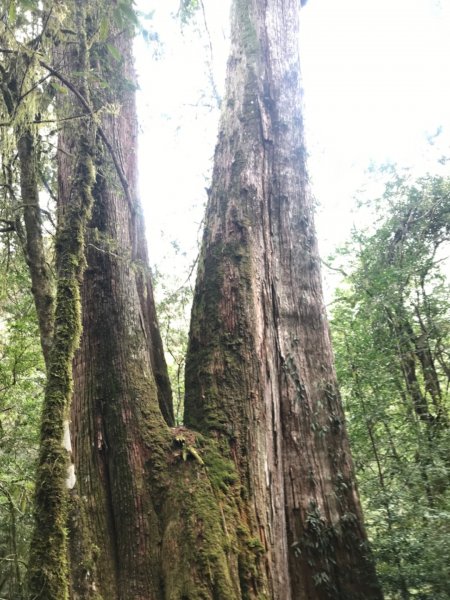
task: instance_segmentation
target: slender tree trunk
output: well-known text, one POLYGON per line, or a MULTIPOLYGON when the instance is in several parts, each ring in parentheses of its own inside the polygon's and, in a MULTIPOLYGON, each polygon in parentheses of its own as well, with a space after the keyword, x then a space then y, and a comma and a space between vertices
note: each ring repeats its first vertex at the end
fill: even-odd
MULTIPOLYGON (((84 235, 92 204, 92 189, 95 179, 92 153, 93 124, 87 119, 82 123, 72 150, 73 168, 70 181, 71 191, 70 202, 60 214, 56 239, 56 249, 57 289, 53 341, 47 365, 47 380, 42 413, 39 457, 37 470, 35 500, 35 524, 30 552, 29 574, 29 593, 31 599, 62 600, 68 599, 68 551, 67 528, 68 506, 68 454, 65 442, 67 414, 69 409, 72 391, 72 362, 81 331, 80 296, 80 283, 84 267, 84 235)), ((86 34, 80 29, 80 43, 77 49, 75 62, 80 78, 80 94, 89 102, 86 80, 88 53, 86 34)), ((84 12, 80 8, 80 20, 84 12)))
MULTIPOLYGON (((382 464, 383 460, 378 447, 376 433, 373 426, 373 421, 367 408, 364 394, 358 370, 353 363, 353 358, 351 364, 353 391, 358 401, 362 406, 365 417, 367 431, 378 476, 379 487, 383 494, 381 503, 384 508, 386 517, 385 519, 386 527, 394 549, 394 556, 392 557, 397 569, 399 583, 402 600, 408 600, 410 597, 406 579, 403 570, 401 556, 396 550, 395 535, 393 529, 393 525, 395 518, 390 500, 389 487, 386 483, 386 479, 382 464)), ((391 436, 388 424, 383 419, 382 423, 386 431, 391 451, 398 464, 399 469, 402 469, 402 465, 391 436)), ((352 352, 346 338, 345 343, 347 356, 352 357, 352 352)), ((373 396, 377 397, 377 391, 372 389, 373 396)), ((404 484, 408 485, 407 480, 404 484)))
POLYGON ((42 349, 45 362, 48 368, 53 336, 54 316, 54 300, 53 277, 47 261, 44 245, 37 178, 38 174, 38 163, 36 158, 35 139, 30 130, 21 134, 18 143, 18 153, 20 162, 21 200, 22 198, 26 240, 25 245, 25 257, 29 267, 32 284, 32 289, 39 325, 42 349))
POLYGON ((195 295, 186 368, 185 424, 227 441, 230 456, 234 458, 252 507, 252 527, 266 551, 266 571, 272 599, 373 599, 382 597, 368 551, 340 400, 337 390, 327 322, 323 303, 317 246, 305 163, 298 54, 298 3, 294 0, 234 0, 231 55, 229 60, 227 87, 207 211, 202 252, 195 295))
MULTIPOLYGON (((42 228, 41 208, 39 198, 38 173, 39 166, 36 148, 36 132, 30 124, 15 123, 14 128, 20 172, 20 205, 16 208, 22 214, 25 227, 22 227, 21 219, 17 218, 14 225, 24 252, 25 259, 29 269, 32 286, 32 290, 39 326, 41 345, 46 366, 48 366, 53 334, 54 318, 54 300, 53 277, 46 256, 42 228)), ((20 97, 20 89, 26 74, 29 70, 33 71, 35 67, 29 67, 29 56, 18 54, 14 59, 8 72, 4 72, 5 80, 2 89, 3 99, 10 118, 14 120, 19 104, 24 101, 20 97)), ((30 111, 29 119, 33 122, 35 115, 30 111)))

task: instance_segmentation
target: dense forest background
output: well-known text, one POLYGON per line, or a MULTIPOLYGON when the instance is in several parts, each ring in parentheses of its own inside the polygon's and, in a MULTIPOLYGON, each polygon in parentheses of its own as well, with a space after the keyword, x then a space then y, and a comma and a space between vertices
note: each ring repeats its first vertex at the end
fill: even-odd
MULTIPOLYGON (((339 382, 344 403, 365 518, 381 584, 388 599, 444 600, 450 596, 450 499, 449 495, 450 453, 449 426, 450 345, 449 256, 450 246, 450 178, 432 172, 417 179, 390 165, 376 175, 384 181, 384 193, 370 197, 367 193, 360 198, 360 210, 367 211, 369 226, 355 230, 346 244, 325 261, 328 268, 339 274, 340 283, 329 306, 339 382)), ((15 157, 10 158, 11 132, 1 127, 0 270, 0 597, 10 600, 25 598, 24 585, 31 534, 35 470, 45 370, 28 268, 22 251, 15 157)), ((158 312, 174 393, 177 424, 181 424, 184 392, 183 374, 187 340, 187 310, 192 299, 192 280, 187 277, 174 289, 168 288, 165 273, 156 271, 155 280, 160 299, 158 312)), ((39 151, 43 157, 39 186, 49 203, 42 215, 47 248, 51 253, 55 230, 54 179, 55 132, 48 126, 39 137, 39 151)), ((3 17, 13 23, 18 18, 11 3, 3 17)), ((448 159, 440 157, 439 174, 448 159)))

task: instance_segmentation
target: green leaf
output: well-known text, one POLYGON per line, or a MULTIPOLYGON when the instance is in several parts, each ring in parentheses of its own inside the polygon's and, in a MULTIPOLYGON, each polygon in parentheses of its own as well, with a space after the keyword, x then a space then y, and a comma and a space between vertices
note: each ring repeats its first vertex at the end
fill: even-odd
POLYGON ((110 28, 108 19, 105 16, 100 23, 99 32, 99 41, 101 42, 105 42, 109 35, 110 28))
POLYGON ((64 86, 63 86, 56 82, 52 81, 50 85, 58 92, 60 93, 67 94, 68 92, 67 88, 64 86))
POLYGON ((122 57, 121 54, 116 47, 110 44, 106 44, 107 50, 116 61, 120 61, 122 57))
POLYGON ((15 23, 16 19, 16 5, 15 0, 13 0, 10 2, 8 14, 8 19, 11 24, 15 23))
POLYGON ((136 12, 133 7, 133 3, 131 3, 127 0, 119 4, 119 8, 124 18, 130 23, 134 25, 138 25, 139 21, 136 12))

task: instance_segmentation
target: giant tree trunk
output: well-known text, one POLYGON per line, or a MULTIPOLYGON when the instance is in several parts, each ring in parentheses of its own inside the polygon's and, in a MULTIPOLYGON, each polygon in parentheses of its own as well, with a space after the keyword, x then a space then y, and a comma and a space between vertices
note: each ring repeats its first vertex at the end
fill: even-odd
MULTIPOLYGON (((102 45, 94 45, 91 51, 91 68, 111 86, 94 94, 94 111, 109 102, 121 105, 119 114, 102 117, 101 125, 102 137, 107 139, 107 148, 99 137, 97 145, 97 176, 92 217, 87 230, 87 264, 82 287, 83 310, 82 319, 83 334, 74 364, 74 398, 72 408, 73 452, 78 483, 72 511, 72 593, 74 598, 143 599, 159 598, 160 582, 158 561, 161 533, 155 507, 155 463, 171 439, 168 426, 173 420, 170 391, 154 309, 141 208, 137 195, 136 167, 137 133, 134 94, 129 85, 135 80, 132 63, 129 25, 124 32, 110 34, 120 58, 110 55, 102 45)), ((60 195, 62 203, 70 201, 71 155, 76 132, 70 125, 60 137, 60 195)), ((102 12, 108 16, 108 7, 101 6, 102 12)))
MULTIPOLYGON (((222 121, 193 314, 187 372, 186 423, 195 429, 173 428, 170 395, 156 319, 144 243, 141 211, 136 195, 136 130, 129 28, 125 22, 111 28, 108 44, 117 47, 112 53, 98 38, 102 23, 118 18, 115 4, 76 1, 79 22, 86 7, 89 17, 78 24, 83 44, 78 51, 70 21, 63 31, 64 52, 59 60, 68 90, 65 117, 72 117, 76 103, 83 112, 82 127, 96 120, 97 141, 84 136, 81 148, 96 164, 92 214, 86 230, 86 266, 81 287, 83 335, 74 363, 74 388, 71 425, 77 485, 72 494, 70 527, 71 597, 78 600, 281 600, 380 598, 364 535, 335 380, 321 293, 319 270, 304 161, 297 54, 297 3, 292 0, 235 0, 233 46, 229 67, 229 90, 222 121), (90 61, 80 69, 71 59, 81 54, 90 61), (118 114, 105 114, 104 106, 120 105, 118 114), (77 95, 77 85, 90 81, 90 89, 77 95), (103 87, 92 73, 109 84, 103 87)), ((74 200, 85 192, 80 175, 80 121, 63 118, 59 143, 59 223, 77 222, 74 200)), ((59 559, 64 569, 57 582, 63 592, 51 595, 39 585, 43 572, 35 565, 36 599, 59 600, 65 597, 65 533, 64 468, 59 468, 56 485, 62 508, 55 511, 61 544, 59 559)), ((59 448, 70 383, 69 371, 53 444, 59 448)), ((83 271, 78 253, 73 285, 83 271)), ((59 239, 58 253, 66 255, 65 239, 59 239)), ((81 249, 84 223, 75 239, 81 249)), ((73 288, 74 312, 78 309, 77 290, 73 288)), ((38 557, 51 561, 42 545, 38 557)), ((43 467, 52 472, 54 464, 43 459, 43 467)), ((57 306, 57 326, 64 327, 57 306)), ((75 336, 65 358, 70 358, 75 336)), ((45 491, 53 492, 52 481, 45 491)))
MULTIPOLYGON (((73 494, 70 527, 71 553, 71 596, 77 600, 233 600, 256 598, 256 590, 264 592, 265 580, 259 575, 261 547, 257 539, 250 536, 246 510, 239 496, 240 484, 232 462, 221 454, 217 444, 183 428, 174 429, 169 386, 156 319, 146 253, 142 215, 136 192, 136 150, 137 134, 134 94, 129 83, 134 81, 129 30, 112 35, 120 61, 100 44, 90 47, 91 68, 110 85, 93 91, 92 113, 106 103, 120 105, 120 113, 103 117, 99 125, 96 155, 97 175, 92 216, 86 232, 87 263, 82 286, 82 339, 74 364, 74 391, 71 426, 77 485, 73 494)), ((77 130, 69 120, 59 140, 60 217, 71 201, 77 130)), ((100 21, 109 9, 101 4, 102 12, 94 17, 100 21)))
POLYGON ((228 442, 229 454, 234 458, 252 508, 252 525, 266 552, 266 572, 272 597, 280 600, 321 599, 373 599, 382 597, 368 550, 356 488, 343 413, 336 384, 328 327, 323 303, 318 252, 314 228, 312 200, 308 185, 302 121, 300 73, 298 55, 298 2, 294 0, 234 0, 231 55, 228 66, 227 92, 222 116, 195 295, 186 368, 185 424, 228 442))

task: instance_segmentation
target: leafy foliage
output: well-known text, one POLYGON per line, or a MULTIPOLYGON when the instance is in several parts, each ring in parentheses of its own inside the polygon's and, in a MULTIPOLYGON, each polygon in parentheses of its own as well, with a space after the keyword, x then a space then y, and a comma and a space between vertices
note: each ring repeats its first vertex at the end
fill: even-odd
POLYGON ((199 8, 200 4, 199 0, 180 0, 179 8, 177 13, 182 23, 185 24, 189 22, 193 17, 199 8))
MULTIPOLYGON (((155 268, 154 275, 155 292, 158 299, 157 310, 159 325, 164 346, 171 387, 173 392, 175 423, 180 426, 183 422, 184 402, 184 377, 185 359, 188 341, 189 313, 192 302, 193 292, 190 280, 193 268, 187 276, 183 273, 181 277, 177 275, 171 275, 155 268)), ((180 253, 178 246, 175 241, 173 244, 176 254, 180 253)))
POLYGON ((450 543, 449 538, 450 512, 449 479, 450 469, 449 410, 450 356, 450 308, 448 275, 445 271, 445 261, 450 250, 450 182, 444 178, 428 176, 412 183, 392 170, 384 195, 369 206, 375 209, 375 227, 373 231, 355 232, 347 247, 340 252, 340 262, 351 266, 344 284, 337 293, 333 313, 332 326, 338 374, 346 407, 353 450, 366 519, 380 575, 388 598, 444 600, 449 594, 450 543))
POLYGON ((0 281, 0 430, 0 596, 18 600, 24 597, 24 582, 32 523, 31 513, 33 496, 35 463, 37 456, 39 423, 45 374, 28 272, 20 251, 12 247, 1 246, 2 267, 0 281))

